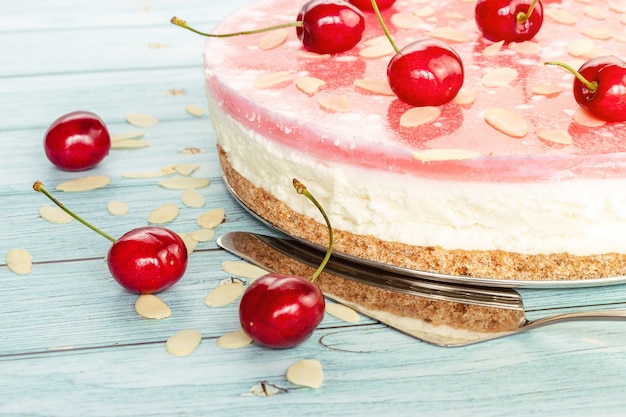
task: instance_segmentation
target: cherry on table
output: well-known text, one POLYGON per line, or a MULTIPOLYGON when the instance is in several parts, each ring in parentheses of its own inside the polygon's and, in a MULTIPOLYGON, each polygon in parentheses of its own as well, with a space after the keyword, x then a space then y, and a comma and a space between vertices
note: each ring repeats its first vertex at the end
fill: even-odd
POLYGON ((44 151, 51 163, 60 168, 67 171, 79 171, 92 168, 102 161, 109 152, 111 145, 110 135, 102 119, 93 112, 85 111, 74 111, 57 118, 48 128, 44 136, 44 151))
POLYGON ((501 41, 510 42, 520 42, 532 39, 537 34, 541 27, 543 22, 543 7, 540 0, 478 0, 475 7, 475 22, 485 38, 495 42, 501 41))

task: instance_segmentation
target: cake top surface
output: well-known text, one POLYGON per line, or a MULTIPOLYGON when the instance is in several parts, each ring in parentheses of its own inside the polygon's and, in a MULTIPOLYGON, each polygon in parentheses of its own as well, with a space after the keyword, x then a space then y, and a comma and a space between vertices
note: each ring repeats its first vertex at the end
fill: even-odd
MULTIPOLYGON (((576 68, 591 57, 608 54, 621 58, 626 48, 626 3, 597 0, 568 0, 544 2, 544 21, 541 30, 531 41, 507 44, 490 42, 482 37, 473 17, 475 1, 447 0, 432 3, 420 0, 399 0, 382 14, 398 47, 426 37, 443 39, 461 56, 465 71, 464 85, 457 99, 436 108, 421 108, 431 120, 414 127, 404 127, 401 119, 412 107, 400 101, 387 90, 386 68, 394 52, 374 14, 365 12, 366 26, 362 41, 350 51, 334 55, 317 55, 306 52, 297 38, 295 29, 229 38, 208 39, 205 51, 208 89, 236 120, 286 145, 323 159, 417 175, 434 176, 438 178, 489 181, 565 180, 572 178, 626 178, 626 124, 600 121, 580 110, 572 94, 573 75, 562 68, 543 64, 547 61, 562 61, 576 68), (513 114, 515 122, 503 122, 500 113, 513 114), (499 122, 509 127, 495 128, 499 122)), ((248 30, 296 20, 301 4, 290 0, 266 0, 239 10, 216 28, 214 34, 248 30)))

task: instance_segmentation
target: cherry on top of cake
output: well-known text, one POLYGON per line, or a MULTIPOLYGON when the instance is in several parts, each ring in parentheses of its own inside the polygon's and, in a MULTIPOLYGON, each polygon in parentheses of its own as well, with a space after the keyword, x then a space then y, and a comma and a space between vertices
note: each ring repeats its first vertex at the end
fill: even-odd
MULTIPOLYGON (((619 163, 626 148, 626 124, 606 123, 580 112, 572 94, 573 75, 561 68, 543 65, 547 61, 563 61, 577 68, 591 56, 611 54, 618 56, 626 49, 626 8, 620 3, 601 1, 586 2, 581 0, 544 1, 544 21, 541 30, 531 41, 511 44, 494 43, 483 38, 474 21, 474 1, 449 0, 436 3, 398 0, 383 16, 398 47, 425 37, 444 39, 461 56, 465 70, 465 81, 458 99, 433 109, 425 109, 416 126, 405 127, 401 120, 412 107, 398 100, 386 87, 386 67, 394 53, 373 12, 365 12, 366 26, 361 42, 349 52, 333 55, 315 55, 304 51, 293 29, 282 32, 222 39, 208 39, 205 52, 207 68, 228 92, 241 97, 240 122, 256 126, 264 117, 282 123, 286 131, 283 140, 286 145, 337 158, 348 158, 350 153, 364 155, 364 165, 384 154, 400 171, 418 169, 418 158, 473 158, 455 164, 501 167, 511 163, 529 163, 527 172, 534 166, 541 166, 539 177, 553 177, 552 173, 577 166, 577 175, 593 177, 611 175, 626 176, 626 167, 609 174, 596 168, 599 164, 619 163), (295 128, 301 128, 298 139, 288 134, 295 128), (319 143, 327 131, 332 143, 319 143), (512 114, 513 122, 500 122, 512 114), (311 140, 318 143, 311 151, 311 140), (445 150, 455 150, 447 155, 445 150)), ((214 33, 247 30, 294 20, 301 5, 288 0, 271 0, 254 4, 238 11, 215 29, 214 33)))

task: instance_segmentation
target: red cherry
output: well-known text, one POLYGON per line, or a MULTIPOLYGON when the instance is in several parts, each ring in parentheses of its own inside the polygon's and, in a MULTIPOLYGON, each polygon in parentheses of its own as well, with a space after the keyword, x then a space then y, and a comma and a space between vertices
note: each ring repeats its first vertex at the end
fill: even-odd
MULTIPOLYGON (((358 8, 363 11, 374 11, 373 5, 371 0, 349 0, 349 2, 358 8)), ((385 10, 391 7, 395 2, 395 0, 376 0, 377 6, 380 11, 385 10)))
POLYGON ((239 313, 242 328, 255 342, 273 348, 284 348, 296 346, 308 338, 323 319, 325 308, 325 302, 322 292, 317 285, 306 279, 298 276, 278 274, 268 274, 254 280, 246 290, 240 302, 239 313))
POLYGON ((77 171, 89 169, 101 162, 108 153, 111 147, 110 135, 104 123, 96 114, 86 111, 76 111, 61 116, 53 122, 44 135, 44 148, 46 156, 55 166, 68 171, 77 171))
POLYGON ((425 39, 411 43, 406 46, 391 59, 387 68, 387 75, 390 86, 399 99, 413 106, 435 106, 443 104, 453 99, 463 84, 464 76, 464 68, 460 57, 455 51, 442 41, 431 39, 425 39))
POLYGON ((344 52, 353 48, 361 39, 365 26, 365 18, 358 8, 343 0, 309 0, 301 9, 296 20, 302 22, 302 26, 296 28, 297 34, 305 49, 320 54, 332 54, 344 52))
POLYGON ((543 21, 543 7, 540 0, 478 0, 475 7, 475 20, 484 37, 492 41, 519 42, 532 39, 538 33, 543 21))
POLYGON ((153 226, 135 228, 126 233, 115 241, 109 250, 107 257, 107 264, 114 279, 123 287, 132 292, 147 294, 161 291, 171 286, 180 280, 186 270, 188 254, 185 244, 178 234, 166 228, 153 226))

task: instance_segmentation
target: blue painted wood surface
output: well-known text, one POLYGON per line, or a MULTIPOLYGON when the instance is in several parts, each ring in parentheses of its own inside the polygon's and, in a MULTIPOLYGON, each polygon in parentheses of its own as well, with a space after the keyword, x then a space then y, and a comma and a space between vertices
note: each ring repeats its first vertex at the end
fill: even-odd
MULTIPOLYGON (((439 348, 422 343, 365 318, 353 325, 327 316, 311 339, 293 350, 270 350, 252 345, 237 351, 216 347, 215 338, 238 328, 237 304, 211 309, 202 304, 204 296, 228 275, 220 268, 223 261, 237 259, 209 242, 201 244, 191 256, 187 274, 179 284, 159 295, 172 307, 173 317, 158 321, 143 320, 133 311, 135 296, 120 289, 111 279, 103 259, 110 244, 76 222, 54 226, 39 217, 38 209, 49 202, 30 188, 36 179, 52 188, 61 181, 86 174, 63 172, 52 167, 43 155, 42 138, 49 123, 65 112, 82 109, 98 112, 114 134, 135 130, 124 121, 129 112, 151 113, 161 121, 144 132, 150 148, 112 151, 107 160, 88 173, 109 175, 113 181, 106 188, 85 193, 63 193, 64 202, 114 236, 146 223, 147 214, 165 201, 180 204, 181 214, 169 226, 179 232, 195 231, 197 215, 212 207, 225 207, 227 221, 216 229, 218 233, 236 229, 272 233, 246 213, 228 194, 222 181, 214 147, 216 137, 206 117, 192 117, 183 110, 186 104, 206 106, 202 84, 202 52, 204 40, 169 24, 170 16, 177 15, 207 29, 247 1, 149 0, 90 2, 72 0, 61 3, 40 1, 3 3, 0 31, 0 263, 0 416, 297 416, 301 415, 554 416, 626 416, 626 322, 583 322, 563 324, 464 348, 439 348), (208 203, 200 209, 183 208, 180 192, 157 187, 157 179, 125 179, 123 172, 155 170, 172 163, 198 163, 202 167, 193 175, 211 178, 211 186, 201 190, 208 203), (285 380, 286 367, 302 357, 321 360, 326 380, 319 390, 296 387, 285 380), (181 329, 198 329, 204 335, 200 347, 187 358, 173 357, 165 351, 166 338, 181 329), (10 249, 19 247, 28 250, 34 257, 33 272, 24 276, 11 273, 3 260, 10 249), (255 397, 249 390, 261 380, 285 388, 286 392, 269 398, 255 397), (116 218, 106 212, 106 203, 116 198, 129 203, 130 213, 116 218), (188 146, 203 149, 201 154, 185 155, 180 151, 188 146), (183 95, 167 94, 172 90, 185 90, 183 95)), ((530 319, 574 309, 626 307, 625 285, 569 290, 521 290, 530 319)))

